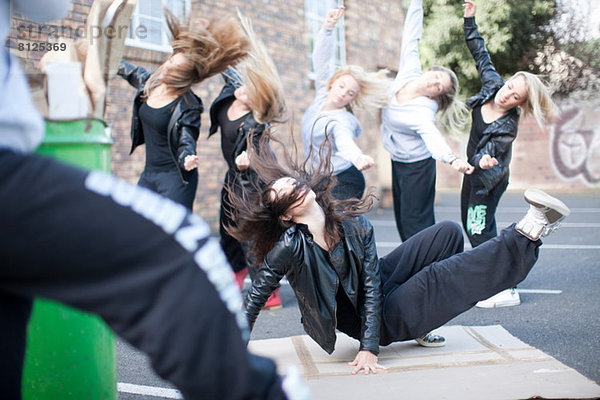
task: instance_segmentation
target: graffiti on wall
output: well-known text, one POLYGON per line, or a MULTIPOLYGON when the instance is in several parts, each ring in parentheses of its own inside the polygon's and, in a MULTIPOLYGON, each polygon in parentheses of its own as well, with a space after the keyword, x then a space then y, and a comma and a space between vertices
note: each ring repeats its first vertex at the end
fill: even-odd
POLYGON ((568 180, 579 178, 586 184, 590 186, 600 186, 600 104, 593 107, 585 106, 573 107, 563 110, 558 121, 554 126, 551 144, 551 152, 555 169, 560 176, 568 180))

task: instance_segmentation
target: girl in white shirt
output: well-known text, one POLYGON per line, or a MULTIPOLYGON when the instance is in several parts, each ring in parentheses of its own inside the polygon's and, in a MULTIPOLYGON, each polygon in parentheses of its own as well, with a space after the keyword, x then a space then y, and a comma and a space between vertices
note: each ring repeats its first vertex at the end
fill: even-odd
POLYGON ((338 183, 333 193, 337 199, 362 198, 365 187, 365 181, 362 172, 375 164, 372 157, 363 153, 353 140, 362 134, 358 120, 352 112, 353 108, 363 108, 369 110, 382 107, 387 103, 386 90, 390 82, 385 76, 387 71, 383 70, 373 73, 367 73, 359 66, 347 65, 340 68, 334 73, 330 68, 330 61, 334 54, 335 42, 333 31, 337 22, 344 14, 344 7, 328 11, 325 23, 316 41, 313 53, 313 64, 315 72, 316 97, 302 117, 302 136, 305 155, 313 169, 320 164, 325 153, 331 151, 331 166, 338 183))
POLYGON ((397 75, 389 91, 389 103, 382 111, 381 135, 384 147, 391 153, 392 165, 394 209, 398 231, 403 241, 425 228, 435 223, 433 204, 435 196, 436 160, 447 163, 460 173, 471 174, 474 167, 456 156, 447 144, 435 124, 436 113, 440 111, 456 116, 455 109, 463 104, 456 102, 455 97, 458 90, 458 82, 455 74, 449 69, 437 65, 423 73, 419 57, 418 43, 422 34, 423 13, 422 0, 413 0, 407 12, 403 29, 400 62, 397 75))

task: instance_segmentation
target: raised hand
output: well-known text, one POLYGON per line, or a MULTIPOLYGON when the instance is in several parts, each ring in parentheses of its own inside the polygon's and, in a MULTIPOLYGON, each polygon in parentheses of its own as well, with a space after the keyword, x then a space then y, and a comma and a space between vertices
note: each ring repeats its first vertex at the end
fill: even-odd
POLYGON ((339 7, 340 8, 330 10, 327 12, 325 20, 325 27, 330 29, 335 27, 339 19, 343 16, 344 12, 344 8, 343 6, 339 7))
POLYGON ((474 17, 476 12, 476 7, 475 3, 471 0, 465 0, 465 3, 463 4, 464 10, 464 17, 474 17))

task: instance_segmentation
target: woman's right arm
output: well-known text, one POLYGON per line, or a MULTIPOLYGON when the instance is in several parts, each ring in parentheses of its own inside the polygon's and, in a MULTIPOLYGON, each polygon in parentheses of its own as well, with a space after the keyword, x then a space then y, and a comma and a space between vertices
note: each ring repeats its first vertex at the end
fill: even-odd
POLYGON ((402 40, 399 67, 394 83, 396 83, 408 74, 422 74, 422 69, 420 59, 418 46, 423 32, 423 17, 422 0, 412 0, 406 14, 402 36, 402 40))
POLYGON ((142 67, 133 65, 123 60, 121 60, 117 74, 128 81, 128 83, 137 89, 141 89, 145 83, 148 78, 150 77, 151 73, 146 70, 142 67))
POLYGON ((253 281, 252 286, 247 295, 245 300, 247 320, 251 331, 259 313, 270 296, 277 287, 279 282, 284 276, 291 257, 291 252, 283 242, 278 242, 273 249, 269 252, 253 281))
POLYGON ((493 66, 489 53, 485 45, 485 41, 478 31, 478 27, 475 22, 475 15, 476 7, 474 2, 470 0, 465 0, 464 6, 465 10, 464 15, 464 23, 463 27, 466 43, 475 61, 480 78, 484 87, 487 85, 496 85, 502 79, 493 66))
POLYGON ((330 63, 335 51, 335 39, 333 32, 338 20, 343 14, 343 7, 339 7, 341 8, 328 11, 324 25, 319 32, 313 49, 312 58, 313 66, 315 73, 315 85, 317 92, 325 86, 333 74, 330 63))

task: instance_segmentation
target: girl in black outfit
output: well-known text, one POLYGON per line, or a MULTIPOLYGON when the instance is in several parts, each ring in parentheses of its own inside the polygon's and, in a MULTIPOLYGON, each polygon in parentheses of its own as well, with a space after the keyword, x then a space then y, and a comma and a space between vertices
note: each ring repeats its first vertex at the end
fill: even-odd
MULTIPOLYGON (((467 104, 472 110, 472 125, 467 150, 468 162, 476 168, 472 175, 464 175, 461 193, 461 213, 462 223, 472 246, 475 247, 496 236, 497 232, 495 217, 496 208, 509 183, 509 165, 512 154, 512 143, 517 135, 520 109, 525 116, 533 115, 541 127, 553 116, 555 107, 547 89, 537 76, 520 70, 506 82, 502 79, 493 66, 483 39, 478 32, 475 17, 476 5, 470 0, 465 0, 464 31, 467 45, 474 58, 482 83, 482 88, 478 94, 468 99, 467 104)), ((477 305, 484 308, 516 305, 520 304, 518 293, 513 289, 508 289, 486 302, 477 305)))
POLYGON ((461 196, 461 209, 463 226, 471 243, 474 247, 496 236, 495 212, 499 201, 508 184, 509 168, 512 152, 512 143, 517 135, 520 109, 525 116, 532 114, 541 127, 553 116, 554 106, 547 89, 537 76, 523 71, 518 72, 506 82, 502 79, 493 66, 483 39, 478 32, 475 22, 475 4, 470 0, 466 0, 465 5, 464 33, 467 45, 475 60, 482 83, 482 88, 478 94, 468 99, 467 104, 472 110, 472 125, 467 150, 468 162, 476 168, 473 175, 464 175, 461 196))
POLYGON ((199 132, 203 107, 201 100, 192 92, 192 86, 236 63, 246 55, 247 39, 242 30, 233 18, 209 22, 204 26, 184 26, 168 11, 166 16, 169 29, 172 35, 173 54, 153 73, 149 73, 143 68, 121 61, 118 73, 138 90, 134 102, 131 129, 132 144, 131 153, 141 144, 146 144, 146 164, 137 184, 152 190, 192 209, 198 181, 197 167, 196 142, 199 132))
MULTIPOLYGON (((285 106, 282 85, 276 69, 263 43, 258 40, 249 21, 240 15, 241 22, 250 41, 250 56, 239 66, 239 70, 230 68, 222 74, 225 84, 221 92, 210 107, 211 124, 209 138, 220 129, 222 153, 228 167, 221 193, 220 224, 221 245, 235 273, 241 290, 247 272, 253 277, 253 268, 248 268, 251 263, 247 258, 247 243, 241 243, 227 233, 224 227, 232 224, 228 195, 228 189, 241 194, 241 186, 247 185, 254 173, 249 167, 247 148, 248 137, 253 136, 256 144, 266 127, 273 123, 284 122, 285 106)), ((281 301, 276 290, 267 304, 268 308, 281 307, 281 301)))
POLYGON ((352 372, 375 373, 380 366, 377 362, 378 346, 421 337, 470 308, 478 301, 522 281, 538 259, 539 237, 549 232, 553 224, 569 214, 568 208, 561 202, 540 191, 526 191, 526 200, 531 204, 530 211, 519 223, 503 230, 500 235, 474 250, 463 253, 463 236, 459 226, 451 222, 444 222, 425 229, 409 239, 383 258, 378 259, 372 225, 362 214, 371 207, 371 195, 363 199, 334 200, 331 192, 335 182, 327 165, 312 173, 307 172, 306 165, 287 169, 280 167, 270 152, 262 150, 260 156, 251 156, 251 166, 265 185, 239 195, 232 192, 231 200, 238 225, 230 230, 239 240, 251 240, 253 254, 262 265, 246 298, 247 317, 251 328, 268 297, 285 274, 297 297, 305 331, 329 354, 334 351, 337 329, 360 341, 360 350, 351 365, 355 367, 352 372))

